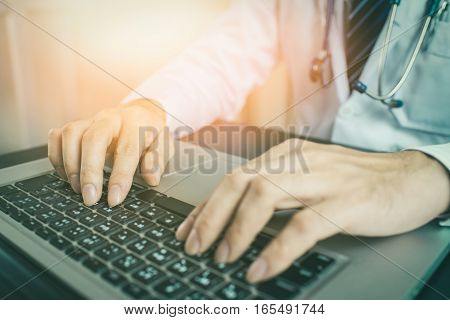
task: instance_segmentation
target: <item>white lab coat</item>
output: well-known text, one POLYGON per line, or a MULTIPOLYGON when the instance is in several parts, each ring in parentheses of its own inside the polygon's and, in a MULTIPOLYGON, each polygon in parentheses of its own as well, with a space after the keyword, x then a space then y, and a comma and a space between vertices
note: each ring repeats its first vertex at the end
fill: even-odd
MULTIPOLYGON (((126 98, 124 102, 145 97, 159 101, 168 112, 168 126, 174 131, 181 126, 187 126, 197 129, 217 118, 230 119, 239 111, 251 90, 263 82, 279 58, 285 60, 292 83, 293 99, 296 103, 293 118, 300 133, 305 125, 309 127, 311 135, 354 146, 383 151, 392 151, 408 148, 417 148, 437 158, 450 169, 450 91, 448 87, 450 76, 449 22, 438 22, 433 37, 428 38, 426 50, 421 53, 407 82, 396 97, 404 100, 405 107, 390 112, 383 104, 358 93, 350 95, 346 71, 344 32, 344 0, 337 0, 330 33, 330 43, 335 81, 325 88, 310 80, 309 75, 311 64, 321 47, 324 34, 326 0, 242 0, 236 2, 200 40, 182 53, 177 58, 151 77, 126 98)), ((425 0, 404 1, 399 8, 393 35, 397 40, 392 44, 383 80, 385 91, 400 77, 405 62, 409 56, 421 25, 420 20, 424 12, 425 0)), ((367 63, 361 77, 373 91, 377 82, 376 73, 379 54, 373 54, 367 63)), ((374 52, 383 45, 382 34, 376 43, 374 52)))

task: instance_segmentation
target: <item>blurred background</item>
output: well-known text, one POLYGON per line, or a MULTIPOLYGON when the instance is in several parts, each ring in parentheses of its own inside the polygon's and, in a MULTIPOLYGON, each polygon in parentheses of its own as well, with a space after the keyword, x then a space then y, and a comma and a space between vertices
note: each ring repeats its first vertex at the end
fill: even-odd
MULTIPOLYGON (((65 43, 102 68, 130 86, 135 87, 206 31, 216 18, 229 7, 231 0, 92 0, 0 0, 0 154, 46 143, 49 128, 61 126, 68 121, 91 116, 101 109, 115 106, 130 92, 125 86, 53 38, 50 34, 65 43), (5 8, 3 1, 26 17, 22 17, 12 10, 5 8), (34 24, 38 25, 50 33, 45 33, 34 24)), ((263 123, 287 107, 288 99, 285 67, 280 63, 265 84, 252 93, 241 113, 235 120, 241 123, 257 125, 263 123)), ((274 125, 283 125, 287 121, 282 117, 274 125)))

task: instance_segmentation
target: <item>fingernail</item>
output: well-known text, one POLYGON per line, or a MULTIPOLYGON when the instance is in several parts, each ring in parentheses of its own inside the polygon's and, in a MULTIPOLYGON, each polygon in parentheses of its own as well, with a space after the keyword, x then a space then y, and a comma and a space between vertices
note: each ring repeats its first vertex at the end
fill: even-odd
POLYGON ((186 239, 187 235, 187 233, 191 227, 193 219, 191 217, 187 217, 179 226, 176 232, 176 236, 177 240, 181 240, 182 241, 186 239))
POLYGON ((230 249, 229 251, 229 248, 228 241, 226 240, 224 240, 219 246, 217 250, 215 255, 215 259, 217 263, 226 263, 228 259, 230 249))
POLYGON ((78 174, 74 174, 70 176, 69 181, 73 189, 76 193, 80 193, 81 188, 80 185, 80 179, 78 174))
POLYGON ((97 200, 96 189, 94 185, 92 184, 85 184, 82 189, 82 193, 83 199, 85 204, 89 206, 95 204, 97 200))
POLYGON ((247 281, 251 283, 257 282, 258 281, 263 278, 267 271, 267 263, 265 259, 263 258, 258 258, 250 267, 247 273, 247 281))
POLYGON ((197 254, 200 248, 200 241, 196 230, 194 228, 190 233, 187 239, 185 247, 186 252, 190 255, 194 255, 197 254))
POLYGON ((118 184, 115 184, 111 186, 108 191, 108 202, 111 208, 117 205, 122 201, 122 197, 121 188, 118 184))

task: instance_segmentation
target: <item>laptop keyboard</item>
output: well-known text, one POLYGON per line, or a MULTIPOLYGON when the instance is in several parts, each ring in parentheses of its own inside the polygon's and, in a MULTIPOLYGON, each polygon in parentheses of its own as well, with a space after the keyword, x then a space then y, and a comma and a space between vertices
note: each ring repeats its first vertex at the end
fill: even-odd
MULTIPOLYGON (((312 287, 319 275, 335 263, 333 258, 318 252, 310 252, 300 258, 285 272, 272 280, 256 285, 250 285, 245 282, 246 269, 271 238, 263 235, 259 236, 239 261, 229 264, 218 264, 213 261, 214 246, 200 256, 189 256, 184 254, 182 242, 175 240, 175 230, 186 215, 192 210, 193 206, 150 189, 134 184, 126 200, 118 207, 108 208, 105 191, 100 201, 91 207, 84 206, 80 195, 75 193, 67 182, 52 173, 21 181, 14 184, 0 187, 0 210, 92 272, 97 274, 105 281, 121 290, 131 298, 140 299, 288 299, 297 296, 305 286, 312 287)), ((105 174, 105 187, 108 182, 108 174, 105 174)))

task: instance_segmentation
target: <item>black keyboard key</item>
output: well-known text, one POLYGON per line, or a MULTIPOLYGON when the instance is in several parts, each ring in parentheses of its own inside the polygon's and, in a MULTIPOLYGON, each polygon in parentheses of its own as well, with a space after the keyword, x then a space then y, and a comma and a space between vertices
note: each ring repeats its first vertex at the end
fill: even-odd
POLYGON ((75 225, 75 226, 65 231, 64 231, 63 235, 69 239, 73 241, 79 240, 80 239, 84 237, 92 234, 92 232, 88 229, 83 226, 79 225, 75 225))
POLYGON ((54 192, 54 191, 50 189, 47 187, 42 187, 30 192, 31 195, 37 198, 41 198, 54 192))
POLYGON ((176 254, 164 248, 160 248, 160 249, 154 251, 149 254, 146 258, 151 261, 158 265, 162 265, 167 263, 171 261, 177 257, 176 254))
POLYGON ((184 242, 180 241, 179 241, 175 238, 169 238, 171 239, 167 239, 162 243, 166 246, 176 251, 182 251, 184 247, 184 242))
POLYGON ((139 216, 130 211, 127 211, 123 210, 113 215, 111 219, 116 222, 120 224, 125 224, 137 219, 138 217, 139 216))
POLYGON ((30 196, 26 196, 26 197, 12 201, 13 204, 20 208, 24 208, 33 206, 39 204, 39 201, 30 196))
POLYGON ((59 211, 64 212, 68 209, 70 208, 77 207, 79 204, 69 199, 65 199, 63 200, 52 204, 53 207, 59 211))
POLYGON ((210 261, 208 264, 208 266, 218 271, 223 274, 228 272, 233 271, 243 266, 245 264, 241 261, 239 261, 232 263, 217 263, 214 261, 210 261))
POLYGON ((29 219, 25 219, 22 221, 22 225, 23 225, 28 229, 32 231, 34 231, 42 227, 42 223, 41 223, 36 220, 32 218, 27 218, 29 219))
POLYGON ((156 198, 165 197, 164 195, 156 191, 152 190, 145 190, 137 195, 136 198, 151 203, 156 198))
POLYGON ((15 213, 18 212, 18 209, 11 204, 10 204, 5 201, 1 199, 0 200, 0 210, 4 212, 5 214, 10 215, 15 213))
POLYGON ((3 198, 10 202, 14 202, 27 197, 28 195, 25 193, 21 191, 16 191, 18 192, 9 193, 5 195, 3 195, 3 198))
POLYGON ((19 222, 21 222, 27 219, 29 219, 30 216, 24 212, 18 210, 16 211, 10 212, 9 216, 15 220, 19 222))
POLYGON ((110 238, 114 241, 122 245, 126 244, 139 238, 139 236, 135 233, 130 230, 123 229, 113 234, 110 238))
POLYGON ((188 286, 186 284, 179 280, 173 278, 169 278, 165 280, 164 280, 154 287, 154 290, 165 297, 170 298, 175 298, 179 296, 184 292, 188 290, 188 286))
POLYGON ((106 221, 106 218, 100 214, 92 213, 93 214, 86 215, 79 219, 79 222, 83 224, 88 227, 94 227, 106 221))
POLYGON ((182 298, 185 300, 207 300, 212 299, 209 297, 204 293, 200 291, 196 290, 192 290, 184 294, 182 298))
POLYGON ((120 225, 114 222, 108 220, 98 225, 94 228, 94 230, 101 234, 105 236, 109 235, 114 232, 120 229, 120 225))
POLYGON ((53 210, 48 210, 50 211, 47 211, 37 214, 36 217, 38 220, 44 223, 49 223, 52 221, 58 220, 62 218, 63 218, 63 216, 62 214, 58 212, 53 210))
POLYGON ((15 187, 16 186, 21 189, 27 191, 32 191, 40 188, 44 186, 45 185, 57 180, 57 178, 51 175, 43 175, 41 176, 40 176, 24 180, 15 183, 15 187))
POLYGON ((279 277, 270 280, 257 285, 257 289, 262 292, 276 299, 282 299, 280 300, 290 299, 300 293, 300 286, 286 281, 279 277))
POLYGON ((64 211, 68 216, 77 220, 87 215, 92 213, 93 212, 86 207, 78 204, 77 206, 68 208, 64 211))
POLYGON ((188 260, 184 259, 179 259, 168 266, 167 269, 173 273, 174 273, 182 277, 186 277, 194 272, 198 270, 199 266, 192 262, 188 260))
POLYGON ((127 248, 135 253, 139 255, 144 255, 150 251, 158 248, 157 244, 147 239, 139 239, 129 244, 127 248))
POLYGON ((148 265, 140 269, 133 273, 133 278, 134 278, 140 282, 145 285, 147 285, 157 280, 160 280, 164 278, 164 275, 161 270, 153 266, 148 265))
POLYGON ((160 208, 152 206, 153 207, 149 207, 139 212, 139 214, 143 217, 148 219, 152 221, 154 221, 168 212, 160 208))
POLYGON ((121 208, 117 206, 115 207, 109 207, 109 205, 107 204, 104 205, 96 209, 97 211, 98 212, 106 216, 110 216, 118 212, 121 208))
POLYGON ((308 284, 314 280, 316 276, 315 273, 307 269, 294 264, 288 269, 279 276, 290 281, 300 286, 308 285, 308 284))
POLYGON ((39 203, 39 202, 29 206, 25 207, 24 209, 28 214, 35 215, 42 212, 51 210, 52 209, 48 206, 42 203, 39 203))
POLYGON ((332 265, 335 261, 334 259, 323 254, 318 253, 314 252, 309 255, 303 260, 300 263, 300 265, 314 272, 318 273, 324 270, 328 267, 332 265))
POLYGON ((102 278, 106 280, 106 281, 115 286, 118 286, 126 282, 126 278, 122 275, 116 271, 112 270, 106 270, 101 274, 102 278))
POLYGON ((137 194, 138 193, 143 191, 144 189, 145 188, 141 186, 134 183, 133 183, 130 189, 129 193, 133 195, 137 194))
POLYGON ((189 204, 174 198, 168 197, 156 197, 153 201, 156 205, 162 208, 170 211, 174 213, 181 214, 181 216, 187 216, 195 207, 189 204))
POLYGON ((261 248, 251 247, 243 254, 243 258, 246 262, 251 263, 256 260, 256 259, 259 255, 261 252, 261 248))
POLYGON ((143 218, 140 218, 128 224, 128 228, 129 228, 139 233, 142 232, 146 231, 156 226, 154 223, 147 219, 143 218))
POLYGON ((96 258, 92 257, 87 257, 82 263, 83 265, 95 273, 99 273, 106 269, 106 265, 96 258))
POLYGON ((1 187, 0 188, 0 196, 4 196, 11 193, 17 192, 18 190, 17 188, 11 185, 6 185, 1 187))
POLYGON ((56 193, 52 193, 52 194, 47 195, 43 197, 42 198, 41 200, 46 203, 50 205, 51 205, 64 201, 66 198, 61 195, 60 195, 56 193))
POLYGON ((71 247, 71 242, 68 240, 62 237, 57 236, 50 239, 50 243, 57 248, 61 250, 65 250, 71 247))
POLYGON ((251 292, 243 287, 235 283, 228 283, 216 291, 215 293, 220 299, 227 300, 240 300, 248 298, 250 296, 251 292))
POLYGON ((177 227, 183 222, 183 218, 180 217, 176 215, 168 213, 168 214, 161 217, 157 219, 157 223, 158 223, 168 228, 170 228, 172 229, 177 227))
POLYGON ((246 281, 246 275, 248 268, 247 266, 244 266, 231 274, 231 277, 234 279, 245 283, 246 281))
POLYGON ((75 247, 70 247, 67 251, 66 249, 66 254, 72 259, 76 261, 80 261, 88 257, 88 254, 84 251, 79 248, 75 247))
POLYGON ((216 274, 210 270, 204 270, 194 276, 191 280, 191 282, 202 288, 206 290, 208 290, 217 285, 223 282, 224 282, 224 278, 216 274))
POLYGON ((136 199, 129 203, 123 206, 127 209, 133 212, 137 212, 149 206, 149 204, 148 203, 141 200, 136 199))
POLYGON ((151 299, 151 298, 148 291, 135 284, 128 284, 122 288, 123 292, 124 292, 130 296, 135 299, 151 299))
POLYGON ((70 187, 70 184, 67 182, 59 179, 57 180, 56 180, 45 185, 48 187, 54 190, 58 190, 65 187, 70 187))
POLYGON ((38 236, 45 240, 48 240, 52 238, 57 236, 56 232, 46 227, 44 227, 37 229, 35 232, 38 236))
POLYGON ((49 228, 50 227, 56 231, 59 232, 72 228, 77 225, 74 220, 70 219, 72 218, 63 217, 63 218, 56 220, 55 220, 49 224, 49 228))
POLYGON ((158 241, 163 240, 169 237, 174 237, 175 233, 172 231, 166 228, 162 227, 154 227, 145 233, 146 236, 153 240, 158 241))
POLYGON ((124 272, 129 272, 143 265, 144 261, 141 259, 132 254, 127 254, 124 256, 119 258, 113 262, 114 267, 115 266, 124 272))
POLYGON ((116 258, 117 258, 125 253, 125 250, 121 248, 115 244, 111 243, 110 243, 105 246, 95 251, 95 255, 96 255, 102 259, 108 261, 112 260, 116 258))
POLYGON ((88 250, 91 250, 99 247, 106 244, 107 242, 104 238, 100 236, 95 234, 92 234, 82 239, 78 242, 81 246, 88 250))

